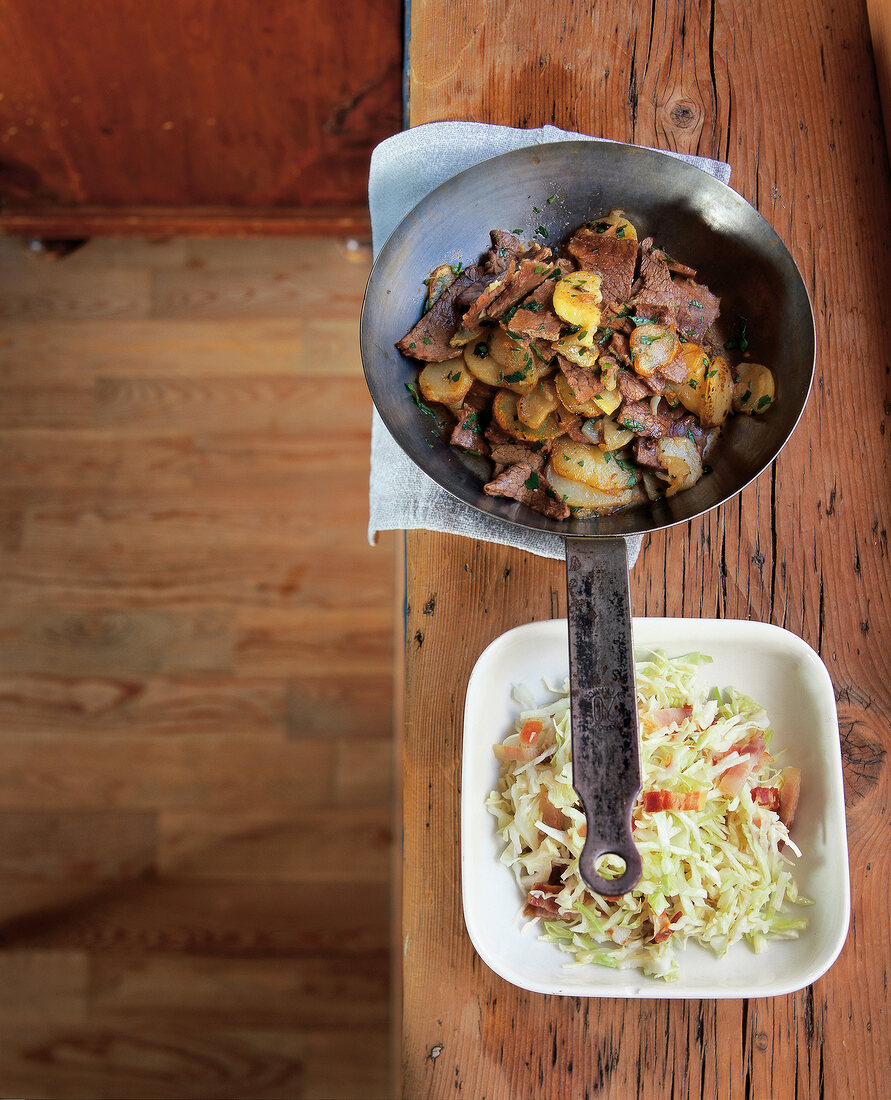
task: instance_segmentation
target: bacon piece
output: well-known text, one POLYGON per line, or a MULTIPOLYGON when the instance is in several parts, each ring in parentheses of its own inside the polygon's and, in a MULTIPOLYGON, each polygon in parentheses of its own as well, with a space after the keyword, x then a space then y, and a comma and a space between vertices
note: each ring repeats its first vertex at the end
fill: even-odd
POLYGON ((727 796, 732 798, 739 794, 748 778, 760 765, 766 750, 763 734, 756 734, 750 741, 743 745, 735 746, 729 751, 738 753, 743 759, 722 773, 717 783, 718 789, 727 796))
POLYGON ((565 829, 568 823, 567 819, 562 810, 556 807, 551 803, 546 790, 542 787, 540 793, 540 810, 542 822, 550 827, 558 829, 565 829))
POLYGON ((753 802, 775 812, 779 811, 780 805, 780 792, 778 788, 774 787, 754 787, 751 792, 753 802))
POLYGON ((533 744, 520 744, 508 745, 501 743, 497 743, 492 747, 496 758, 503 762, 528 762, 535 759, 539 754, 539 749, 533 744))
POLYGON ((559 915, 559 906, 554 896, 560 892, 562 886, 549 883, 539 883, 530 888, 527 900, 526 915, 541 915, 541 911, 554 915, 559 915))
POLYGON ((679 792, 662 790, 645 791, 642 797, 642 807, 645 812, 658 812, 668 810, 689 811, 703 809, 705 804, 705 791, 685 792, 679 792))
POLYGON ((669 725, 674 722, 679 725, 685 720, 691 716, 693 710, 692 705, 687 704, 680 707, 668 708, 655 711, 648 715, 647 719, 654 727, 665 726, 669 725))

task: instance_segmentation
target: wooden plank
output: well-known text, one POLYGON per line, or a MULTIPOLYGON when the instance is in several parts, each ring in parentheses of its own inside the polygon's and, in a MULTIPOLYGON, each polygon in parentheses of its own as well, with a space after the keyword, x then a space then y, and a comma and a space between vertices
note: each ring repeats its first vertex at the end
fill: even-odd
POLYGON ((151 739, 139 734, 71 737, 63 733, 15 737, 15 730, 4 730, 0 780, 2 803, 7 811, 45 811, 49 816, 64 811, 124 810, 149 812, 161 809, 185 810, 198 804, 207 811, 253 814, 258 806, 274 812, 292 812, 296 806, 324 807, 336 800, 335 745, 332 737, 237 736, 226 733, 192 735, 186 730, 175 736, 151 739), (314 778, 310 785, 304 781, 309 766, 314 778))
POLYGON ((343 229, 364 206, 369 154, 377 141, 401 128, 401 8, 395 1, 355 3, 347 21, 320 0, 250 18, 234 2, 175 5, 147 13, 130 0, 118 3, 101 0, 87 11, 70 0, 39 11, 26 3, 10 5, 0 26, 1 51, 8 60, 4 98, 0 103, 0 138, 8 164, 3 181, 4 204, 20 216, 19 231, 43 230, 83 236, 88 232, 288 231, 297 218, 323 232, 343 229), (81 204, 87 208, 83 224, 75 215, 81 204), (26 222, 36 205, 37 225, 26 222))
MULTIPOLYGON (((365 799, 348 797, 338 776, 326 802, 320 804, 311 793, 302 804, 300 795, 307 783, 295 775, 293 804, 276 810, 262 806, 255 810, 245 807, 236 817, 222 816, 217 811, 186 807, 161 813, 158 865, 161 872, 178 878, 219 879, 236 882, 264 881, 301 883, 322 894, 326 884, 347 880, 359 887, 368 883, 388 885, 391 873, 392 843, 391 814, 387 797, 391 784, 365 799)), ((351 748, 360 761, 373 757, 376 742, 366 739, 360 747, 351 748)))
POLYGON ((264 677, 231 679, 202 675, 159 676, 143 675, 61 676, 54 672, 30 674, 4 674, 0 679, 0 730, 15 731, 20 735, 53 733, 63 727, 73 736, 80 733, 120 735, 139 728, 146 737, 169 736, 187 729, 191 734, 220 733, 248 736, 283 732, 292 737, 342 736, 355 741, 364 737, 384 737, 392 728, 392 687, 389 675, 352 676, 348 692, 336 670, 328 675, 303 674, 297 667, 289 679, 264 677))

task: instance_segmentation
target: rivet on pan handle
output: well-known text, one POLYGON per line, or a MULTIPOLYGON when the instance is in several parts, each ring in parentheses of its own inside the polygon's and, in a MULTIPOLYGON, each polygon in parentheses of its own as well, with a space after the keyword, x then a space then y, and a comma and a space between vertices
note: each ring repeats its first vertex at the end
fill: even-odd
POLYGON ((632 835, 631 811, 641 787, 640 754, 633 653, 626 544, 623 538, 566 538, 572 741, 573 781, 587 818, 587 837, 579 862, 580 875, 593 892, 616 897, 634 888, 641 875, 641 859, 632 835), (618 879, 605 879, 596 872, 596 862, 607 853, 617 854, 625 862, 625 870, 618 879))

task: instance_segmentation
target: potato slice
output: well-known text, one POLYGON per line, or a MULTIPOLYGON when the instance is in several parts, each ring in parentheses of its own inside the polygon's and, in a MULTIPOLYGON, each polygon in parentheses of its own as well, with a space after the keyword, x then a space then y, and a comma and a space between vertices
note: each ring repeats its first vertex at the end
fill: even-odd
POLYGON ((691 487, 702 477, 703 471, 702 462, 695 444, 686 436, 679 437, 665 437, 657 441, 656 450, 670 482, 665 496, 672 496, 678 492, 691 487))
POLYGON ((564 477, 556 471, 551 462, 546 469, 545 477, 559 499, 563 500, 572 507, 581 510, 576 514, 607 514, 628 506, 634 501, 634 490, 627 487, 617 492, 606 492, 588 484, 564 477))
POLYGON ((567 438, 559 442, 554 448, 551 458, 551 467, 562 477, 591 486, 605 493, 618 493, 629 489, 637 481, 635 473, 628 463, 617 461, 613 455, 592 444, 579 443, 567 438))
POLYGON ((517 406, 517 417, 524 424, 532 428, 539 428, 548 415, 556 410, 560 404, 553 379, 547 378, 541 380, 531 392, 520 397, 517 406))
POLYGON ((548 414, 537 428, 522 423, 517 415, 518 395, 506 389, 500 389, 494 398, 492 409, 494 418, 499 427, 515 438, 529 442, 542 442, 548 439, 554 438, 562 433, 562 427, 555 412, 548 414))
POLYGON ((679 348, 679 341, 675 331, 665 326, 653 323, 649 323, 636 327, 630 338, 630 345, 633 369, 640 375, 648 376, 671 362, 677 355, 679 348))
POLYGON ((451 408, 459 408, 463 403, 464 399, 474 380, 474 376, 462 366, 462 360, 453 360, 429 363, 419 372, 418 383, 422 396, 429 402, 441 403, 451 408))
POLYGON ((540 379, 552 369, 551 364, 539 357, 528 342, 516 339, 503 329, 498 327, 489 339, 489 353, 499 364, 502 371, 502 380, 499 384, 519 394, 531 393, 540 379))
POLYGON ((746 413, 763 413, 773 404, 775 397, 775 380, 772 371, 763 364, 743 362, 736 368, 737 381, 733 387, 733 399, 732 404, 735 411, 746 413))
POLYGON ((687 383, 680 385, 673 383, 666 387, 666 392, 677 397, 687 410, 698 416, 701 408, 705 373, 710 369, 709 360, 703 348, 697 344, 681 342, 677 358, 683 359, 687 372, 687 383))
POLYGON ((594 333, 583 330, 584 337, 581 332, 566 335, 554 342, 554 346, 558 353, 577 365, 588 368, 594 366, 598 360, 599 350, 594 347, 594 333))
POLYGON ((591 227, 597 232, 607 236, 638 240, 637 230, 625 216, 623 211, 617 209, 612 211, 606 216, 591 223, 591 227))
POLYGON ((731 410, 733 395, 733 381, 729 363, 721 356, 716 356, 711 362, 709 367, 705 372, 703 382, 702 401, 699 417, 702 427, 715 427, 724 423, 731 410))
POLYGON ((501 385, 503 378, 503 373, 501 365, 491 354, 487 343, 481 339, 465 345, 463 351, 464 364, 469 372, 476 378, 485 383, 495 386, 501 385))
POLYGON ((595 273, 581 272, 572 272, 557 281, 554 290, 552 309, 565 323, 579 327, 576 335, 580 341, 589 339, 592 346, 595 332, 600 323, 601 315, 601 276, 595 273))

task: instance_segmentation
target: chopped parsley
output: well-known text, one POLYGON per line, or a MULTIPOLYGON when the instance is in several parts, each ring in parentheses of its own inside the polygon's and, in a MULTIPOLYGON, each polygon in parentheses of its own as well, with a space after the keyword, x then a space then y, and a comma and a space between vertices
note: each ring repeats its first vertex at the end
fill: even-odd
POLYGON ((534 270, 536 274, 540 274, 546 270, 546 265, 540 264, 536 264, 534 270))
POLYGON ((458 370, 448 375, 449 380, 453 382, 457 382, 461 381, 462 375, 462 370, 458 370))
POLYGON ((524 381, 529 372, 530 367, 528 365, 521 370, 504 376, 504 381, 508 383, 518 383, 524 381))
POLYGON ((463 269, 463 263, 459 261, 455 264, 450 265, 451 269, 455 276, 459 275, 463 269))
POLYGON ((749 348, 749 341, 747 333, 747 318, 741 316, 737 316, 736 329, 733 336, 724 345, 725 349, 737 349, 744 352, 749 348))
POLYGON ((713 369, 705 372, 705 378, 711 378, 717 375, 717 369, 713 369))
POLYGON ((512 229, 512 233, 518 235, 522 233, 522 229, 518 228, 517 228, 513 230, 512 229))
POLYGON ((767 395, 763 395, 757 403, 756 406, 757 409, 761 409, 767 407, 771 402, 771 398, 767 395))
POLYGON ((423 338, 423 342, 426 346, 432 344, 432 340, 429 336, 424 336, 423 338))
POLYGON ((474 349, 474 354, 481 359, 486 359, 489 355, 489 350, 488 345, 484 342, 479 342, 474 349))
POLYGON ((625 237, 625 227, 621 225, 617 227, 615 237, 621 239, 625 237))
POLYGON ((474 410, 466 415, 463 419, 462 426, 465 430, 476 431, 480 428, 479 413, 474 410))
POLYGON ((538 472, 533 471, 524 483, 526 488, 530 490, 537 490, 540 486, 540 480, 538 472))
POLYGON ((701 310, 703 307, 702 303, 695 299, 693 299, 689 302, 692 306, 701 310))
POLYGON ((547 200, 548 204, 552 204, 556 201, 557 197, 557 193, 552 195, 547 200))
POLYGON ((533 212, 538 213, 540 213, 541 212, 539 207, 535 206, 533 206, 533 212))
POLYGON ((427 415, 438 421, 436 414, 430 406, 424 401, 419 392, 415 383, 406 383, 405 386, 416 406, 427 415))
POLYGON ((548 231, 544 226, 540 225, 536 229, 536 234, 537 234, 545 238, 549 237, 548 236, 548 231))
POLYGON ((643 325, 652 323, 652 320, 653 319, 632 314, 631 319, 635 327, 639 327, 643 325))

